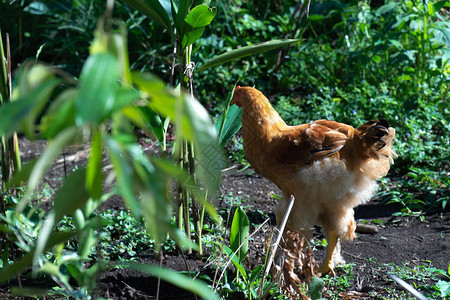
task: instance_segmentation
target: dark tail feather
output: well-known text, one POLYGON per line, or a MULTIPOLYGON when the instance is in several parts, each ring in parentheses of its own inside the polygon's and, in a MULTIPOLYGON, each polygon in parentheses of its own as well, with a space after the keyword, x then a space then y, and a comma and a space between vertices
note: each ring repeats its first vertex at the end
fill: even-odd
POLYGON ((395 136, 395 131, 386 120, 373 120, 375 121, 370 121, 364 124, 358 128, 361 133, 360 136, 362 140, 365 151, 367 156, 375 159, 386 158, 392 160, 395 154, 391 147, 392 142, 395 136))

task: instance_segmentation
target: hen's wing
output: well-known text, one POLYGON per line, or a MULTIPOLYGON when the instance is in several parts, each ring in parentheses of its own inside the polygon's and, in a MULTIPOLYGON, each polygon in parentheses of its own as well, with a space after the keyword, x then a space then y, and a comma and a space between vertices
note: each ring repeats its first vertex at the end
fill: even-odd
POLYGON ((270 151, 276 160, 286 166, 298 169, 305 165, 332 155, 338 152, 355 133, 355 128, 345 124, 333 121, 323 120, 312 122, 312 123, 289 127, 276 138, 273 141, 270 151))

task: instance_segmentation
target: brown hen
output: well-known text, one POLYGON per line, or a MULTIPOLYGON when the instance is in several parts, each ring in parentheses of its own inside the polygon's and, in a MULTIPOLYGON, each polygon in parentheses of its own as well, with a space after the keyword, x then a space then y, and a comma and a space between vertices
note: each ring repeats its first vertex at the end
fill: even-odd
POLYGON ((391 145, 396 132, 385 120, 376 120, 368 122, 357 128, 336 121, 320 120, 311 123, 294 126, 288 126, 270 104, 267 98, 257 89, 249 87, 236 87, 232 103, 243 108, 242 125, 244 150, 247 160, 258 173, 272 181, 282 190, 283 198, 278 205, 276 215, 279 226, 291 195, 296 199, 285 229, 298 232, 311 239, 314 225, 321 226, 328 240, 327 255, 319 271, 323 274, 328 273, 334 274, 333 267, 343 261, 338 244, 340 240, 352 240, 355 236, 355 224, 353 208, 369 200, 377 188, 376 180, 387 173, 395 155, 391 145))

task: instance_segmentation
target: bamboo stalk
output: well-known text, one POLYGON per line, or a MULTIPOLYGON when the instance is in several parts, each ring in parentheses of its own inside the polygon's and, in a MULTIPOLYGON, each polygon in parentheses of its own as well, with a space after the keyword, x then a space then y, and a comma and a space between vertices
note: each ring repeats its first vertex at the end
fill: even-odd
MULTIPOLYGON (((18 143, 17 134, 13 133, 12 137, 1 136, 1 150, 2 184, 0 198, 1 213, 5 216, 6 212, 6 207, 5 203, 4 192, 7 192, 6 185, 15 170, 20 170, 21 166, 20 155, 18 143)), ((2 82, 0 82, 1 88, 0 87, 2 99, 0 106, 12 101, 11 97, 12 93, 11 57, 9 37, 8 32, 6 35, 6 62, 5 60, 2 36, 0 31, 0 43, 1 75, 2 82)), ((10 252, 15 262, 17 257, 12 239, 8 239, 10 252)), ((22 289, 20 274, 17 274, 17 280, 19 288, 22 289)))

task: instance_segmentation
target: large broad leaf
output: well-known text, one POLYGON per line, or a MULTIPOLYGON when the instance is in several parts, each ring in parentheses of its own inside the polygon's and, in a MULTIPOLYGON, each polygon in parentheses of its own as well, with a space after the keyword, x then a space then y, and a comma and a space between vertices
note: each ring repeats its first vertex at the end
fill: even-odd
POLYGON ((233 219, 230 234, 230 247, 236 254, 240 262, 244 260, 247 254, 248 250, 248 239, 247 239, 249 235, 250 223, 246 214, 240 206, 236 210, 233 219))
POLYGON ((143 264, 134 262, 124 262, 118 264, 118 266, 130 268, 134 269, 147 274, 161 279, 181 288, 189 291, 196 294, 204 299, 219 300, 219 296, 214 293, 207 285, 207 284, 199 280, 194 280, 191 278, 181 274, 169 269, 159 267, 159 266, 147 264, 143 264))
POLYGON ((45 174, 50 168, 54 161, 62 151, 65 147, 73 143, 78 138, 80 133, 79 128, 73 126, 66 129, 62 132, 53 140, 49 143, 44 152, 39 158, 35 164, 29 176, 28 186, 26 191, 24 195, 20 201, 17 207, 17 211, 20 212, 22 211, 30 197, 37 188, 42 181, 45 174))
POLYGON ((184 94, 179 95, 174 93, 174 91, 166 89, 164 84, 158 79, 150 74, 132 73, 133 82, 150 97, 152 107, 157 111, 163 115, 170 118, 175 124, 177 132, 177 137, 182 138, 194 143, 195 148, 196 168, 196 175, 205 188, 207 188, 210 196, 214 197, 221 179, 221 170, 224 166, 223 154, 218 144, 217 134, 207 112, 204 108, 196 99, 184 94))
MULTIPOLYGON (((242 109, 235 105, 230 106, 226 115, 225 119, 219 139, 219 145, 224 146, 228 141, 242 126, 242 109)), ((216 121, 214 125, 219 132, 225 114, 222 114, 216 121)))
POLYGON ((186 33, 183 37, 182 42, 182 48, 187 47, 189 46, 199 39, 203 34, 205 27, 200 27, 202 28, 197 28, 191 29, 193 28, 188 29, 186 33))
POLYGON ((66 128, 75 125, 75 100, 78 90, 73 88, 72 89, 68 89, 59 94, 57 98, 53 100, 46 112, 41 121, 40 131, 42 132, 42 136, 48 139, 52 139, 66 128))
POLYGON ((139 98, 139 92, 132 88, 119 86, 116 91, 114 103, 112 108, 111 109, 110 114, 114 113, 127 106, 132 105, 135 100, 139 98))
POLYGON ((285 46, 289 45, 293 43, 297 43, 301 41, 301 39, 288 39, 284 40, 275 40, 266 42, 259 44, 247 46, 237 49, 232 50, 228 52, 222 54, 209 61, 199 68, 196 72, 218 65, 235 60, 245 57, 279 48, 285 46))
POLYGON ((114 138, 110 137, 106 138, 105 141, 108 148, 108 152, 116 174, 116 178, 118 190, 119 194, 121 195, 133 214, 138 217, 141 216, 140 206, 137 199, 133 187, 135 183, 133 179, 134 179, 134 171, 130 162, 126 160, 129 156, 125 148, 124 144, 121 140, 119 136, 115 136, 114 138))
POLYGON ((49 214, 40 231, 39 234, 34 255, 34 261, 36 262, 39 257, 44 251, 52 233, 54 226, 61 220, 64 215, 70 215, 74 213, 76 209, 81 208, 86 203, 89 198, 89 194, 86 188, 86 169, 78 169, 69 175, 65 180, 62 187, 56 193, 54 201, 54 208, 49 214))
POLYGON ((115 96, 118 86, 117 81, 119 74, 119 65, 117 59, 113 55, 106 53, 101 53, 89 56, 83 67, 80 79, 80 89, 77 95, 75 104, 76 114, 76 123, 79 125, 89 122, 96 124, 100 123, 109 113, 112 109, 115 103, 115 96))
POLYGON ((440 12, 439 11, 444 7, 450 7, 450 2, 445 0, 443 0, 432 4, 434 7, 434 11, 440 12))
POLYGON ((176 124, 177 134, 181 134, 181 136, 187 136, 191 135, 195 148, 196 167, 195 172, 196 176, 212 197, 215 197, 219 185, 221 180, 221 170, 225 167, 222 150, 219 146, 218 142, 217 133, 209 117, 208 113, 200 103, 195 99, 185 94, 178 102, 177 108, 178 112, 177 116, 183 115, 188 119, 183 122, 178 122, 174 118, 176 124))
POLYGON ((216 120, 215 125, 216 129, 219 133, 219 143, 223 148, 228 141, 242 126, 242 109, 240 109, 236 106, 230 107, 230 104, 234 96, 234 93, 236 88, 237 82, 236 82, 228 98, 226 108, 223 114, 216 120))
POLYGON ((190 25, 193 28, 197 28, 204 27, 210 24, 211 22, 214 18, 218 10, 214 7, 210 8, 206 5, 199 5, 195 7, 188 13, 188 14, 185 19, 186 23, 190 25))
POLYGON ((182 42, 182 46, 186 47, 192 44, 196 41, 202 36, 205 26, 211 23, 215 16, 217 11, 216 7, 210 8, 206 5, 198 5, 191 10, 186 17, 185 21, 188 25, 183 36, 182 42))
MULTIPOLYGON (((10 102, 0 108, 0 135, 8 135, 17 130, 22 126, 24 132, 29 136, 33 136, 35 130, 34 129, 36 119, 49 100, 51 94, 60 81, 53 78, 48 78, 36 87, 30 87, 27 93, 23 93, 16 101, 10 102)), ((26 78, 21 79, 26 81, 26 78)), ((29 73, 28 76, 32 76, 29 73)))
POLYGON ((187 16, 191 1, 187 0, 180 0, 179 3, 179 7, 177 8, 173 0, 171 0, 172 10, 174 13, 176 10, 176 15, 173 16, 178 37, 179 37, 178 40, 181 41, 185 34, 185 26, 186 28, 185 17, 187 16))
POLYGON ((139 108, 146 123, 153 131, 158 140, 158 141, 162 142, 164 140, 164 136, 165 132, 164 123, 161 118, 159 114, 150 106, 146 106, 144 107, 139 107, 139 108))
POLYGON ((122 0, 126 3, 143 14, 152 19, 167 29, 171 35, 173 31, 170 19, 167 13, 164 8, 158 0, 122 0))

